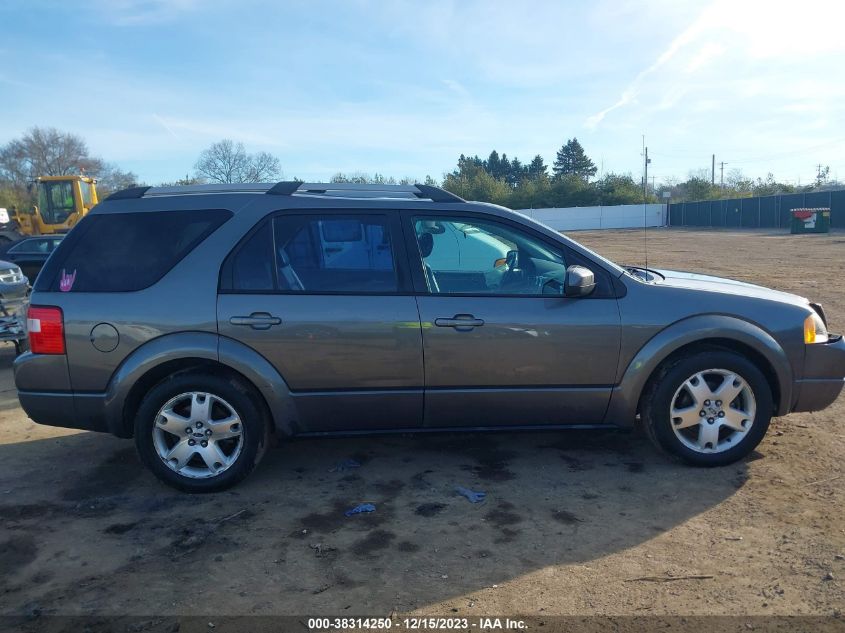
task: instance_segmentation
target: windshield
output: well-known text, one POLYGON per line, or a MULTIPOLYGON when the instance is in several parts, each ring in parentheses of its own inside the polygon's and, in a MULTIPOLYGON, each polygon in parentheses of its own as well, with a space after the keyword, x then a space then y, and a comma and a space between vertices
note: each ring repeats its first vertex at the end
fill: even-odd
POLYGON ((46 224, 61 224, 65 222, 70 214, 74 212, 73 183, 69 181, 58 181, 56 182, 42 182, 39 187, 38 204, 41 215, 46 224))

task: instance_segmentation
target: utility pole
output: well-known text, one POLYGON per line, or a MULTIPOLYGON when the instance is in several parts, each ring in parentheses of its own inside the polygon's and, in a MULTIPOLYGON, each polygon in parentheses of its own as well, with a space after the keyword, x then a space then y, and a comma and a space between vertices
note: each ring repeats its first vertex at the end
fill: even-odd
POLYGON ((711 185, 715 185, 715 154, 712 154, 711 171, 711 185))
POLYGON ((724 187, 724 168, 725 162, 721 160, 720 167, 720 189, 723 193, 724 187))

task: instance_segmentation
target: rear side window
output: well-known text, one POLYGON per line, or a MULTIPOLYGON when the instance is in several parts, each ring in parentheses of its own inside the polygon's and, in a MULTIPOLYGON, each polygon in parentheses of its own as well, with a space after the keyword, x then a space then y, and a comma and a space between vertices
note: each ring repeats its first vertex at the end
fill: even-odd
POLYGON ((243 292, 264 292, 273 291, 275 287, 272 233, 267 223, 264 223, 231 255, 224 266, 221 276, 221 283, 228 289, 243 292))
POLYGON ((398 291, 398 280, 387 217, 378 215, 281 215, 263 223, 231 254, 222 268, 220 288, 222 292, 275 292, 312 294, 329 293, 393 293, 398 291))
POLYGON ((137 291, 149 287, 158 281, 201 242, 232 215, 228 210, 209 210, 103 214, 86 217, 61 243, 48 261, 48 266, 38 278, 35 289, 40 291, 115 292, 137 291))

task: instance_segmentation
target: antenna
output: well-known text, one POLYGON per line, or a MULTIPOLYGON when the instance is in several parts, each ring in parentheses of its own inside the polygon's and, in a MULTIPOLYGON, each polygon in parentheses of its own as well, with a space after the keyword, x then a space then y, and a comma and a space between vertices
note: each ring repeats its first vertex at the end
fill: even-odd
POLYGON ((648 149, 645 143, 645 136, 643 133, 642 138, 643 150, 642 154, 643 158, 643 178, 642 182, 643 190, 643 217, 644 239, 644 252, 646 275, 646 279, 648 279, 648 263, 647 240, 647 226, 648 222, 647 217, 647 194, 648 172, 648 166, 651 161, 648 157, 648 149))

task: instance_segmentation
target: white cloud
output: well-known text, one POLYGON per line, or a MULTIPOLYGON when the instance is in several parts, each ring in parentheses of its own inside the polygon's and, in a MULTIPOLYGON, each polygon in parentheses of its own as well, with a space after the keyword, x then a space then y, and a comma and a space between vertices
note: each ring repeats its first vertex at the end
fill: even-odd
MULTIPOLYGON (((609 113, 635 103, 642 92, 659 93, 666 88, 666 79, 686 74, 691 85, 718 85, 718 80, 732 80, 744 73, 744 85, 738 91, 746 98, 768 92, 771 85, 773 62, 783 66, 804 63, 809 69, 816 60, 831 62, 830 53, 845 51, 845 40, 839 35, 839 26, 845 18, 845 4, 824 0, 804 2, 800 8, 793 3, 752 0, 714 0, 669 45, 655 60, 630 81, 617 101, 586 118, 586 127, 594 129, 603 122, 609 113), (720 78, 705 74, 719 61, 720 78), (768 62, 768 67, 758 67, 759 62, 768 62)), ((681 99, 673 102, 680 105, 681 99)))

